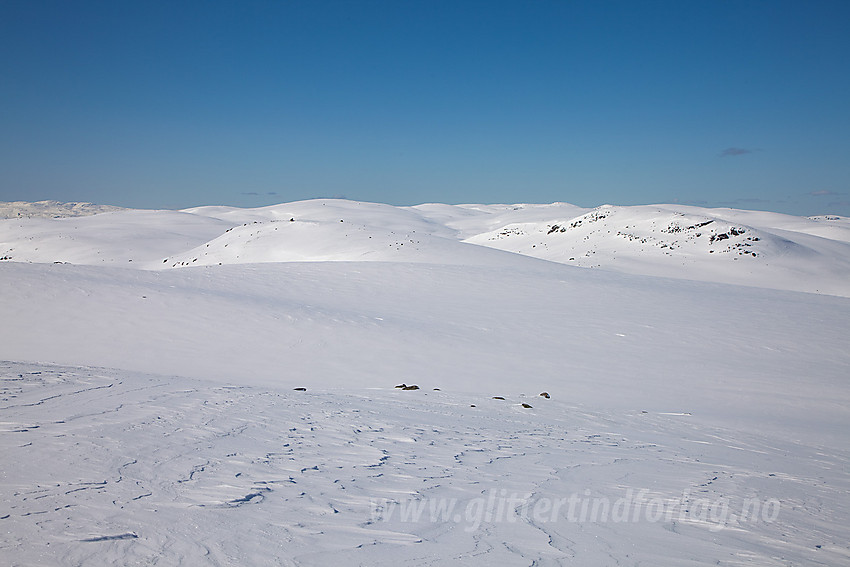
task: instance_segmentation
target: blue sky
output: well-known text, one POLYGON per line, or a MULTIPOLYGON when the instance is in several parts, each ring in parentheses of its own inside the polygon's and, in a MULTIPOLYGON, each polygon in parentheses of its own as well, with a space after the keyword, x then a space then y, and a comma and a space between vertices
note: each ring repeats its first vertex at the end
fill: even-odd
POLYGON ((82 1, 0 0, 0 200, 83 201, 146 208, 178 208, 206 204, 256 206, 308 198, 336 196, 395 204, 565 201, 585 206, 671 202, 783 211, 795 214, 850 213, 850 2, 840 1, 403 1, 82 1))

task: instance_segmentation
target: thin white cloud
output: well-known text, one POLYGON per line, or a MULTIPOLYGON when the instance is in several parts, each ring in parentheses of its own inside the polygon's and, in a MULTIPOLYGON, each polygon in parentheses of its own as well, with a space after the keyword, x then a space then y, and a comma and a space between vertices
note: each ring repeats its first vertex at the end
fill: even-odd
POLYGON ((730 147, 723 150, 720 155, 722 157, 732 157, 744 155, 748 154, 753 153, 761 150, 755 149, 749 149, 733 147, 730 147))

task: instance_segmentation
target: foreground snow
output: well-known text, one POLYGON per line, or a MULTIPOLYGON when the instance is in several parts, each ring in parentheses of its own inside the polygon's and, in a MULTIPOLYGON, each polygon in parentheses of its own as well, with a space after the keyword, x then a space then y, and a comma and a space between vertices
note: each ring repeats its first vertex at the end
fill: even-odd
POLYGON ((2 449, 5 463, 14 463, 14 474, 5 473, 2 497, 3 556, 13 564, 410 565, 442 564, 511 565, 838 565, 850 560, 848 541, 848 448, 800 442, 766 431, 697 425, 689 414, 674 412, 600 412, 559 399, 501 391, 505 400, 492 399, 489 391, 476 395, 434 390, 362 389, 301 391, 212 384, 208 382, 103 370, 3 363, 0 368, 4 399, 2 449))
POLYGON ((568 205, 394 207, 343 201, 311 201, 250 210, 208 206, 184 211, 122 211, 77 218, 0 220, 0 294, 0 470, 0 555, 7 564, 414 565, 458 563, 496 565, 838 565, 850 562, 850 348, 850 302, 844 275, 847 218, 803 219, 763 213, 663 207, 584 210, 568 205), (611 260, 602 270, 579 269, 554 256, 583 242, 597 242, 595 255, 611 260), (602 251, 611 242, 633 242, 627 254, 602 251), (677 280, 659 276, 678 263, 677 280), (747 287, 716 283, 744 278, 747 287))

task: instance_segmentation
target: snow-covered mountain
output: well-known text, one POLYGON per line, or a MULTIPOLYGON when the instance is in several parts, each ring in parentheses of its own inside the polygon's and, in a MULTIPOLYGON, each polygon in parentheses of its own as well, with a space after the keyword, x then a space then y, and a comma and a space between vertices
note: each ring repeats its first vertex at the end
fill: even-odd
POLYGON ((0 557, 10 565, 146 564, 251 565, 841 565, 850 558, 850 305, 848 219, 673 206, 577 208, 571 205, 423 205, 407 207, 319 199, 254 209, 202 207, 180 211, 123 210, 77 217, 0 220, 0 364, 0 557))

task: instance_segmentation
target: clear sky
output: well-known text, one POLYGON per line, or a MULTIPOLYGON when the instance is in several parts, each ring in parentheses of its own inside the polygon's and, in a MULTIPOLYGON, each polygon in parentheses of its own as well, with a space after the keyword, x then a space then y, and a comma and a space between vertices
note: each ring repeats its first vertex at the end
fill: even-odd
POLYGON ((395 204, 565 201, 584 206, 673 202, 781 211, 797 214, 850 214, 850 8, 848 0, 500 1, 451 0, 253 1, 0 0, 0 201, 55 199, 148 208, 178 208, 206 204, 253 206, 317 197, 338 197, 395 204))

